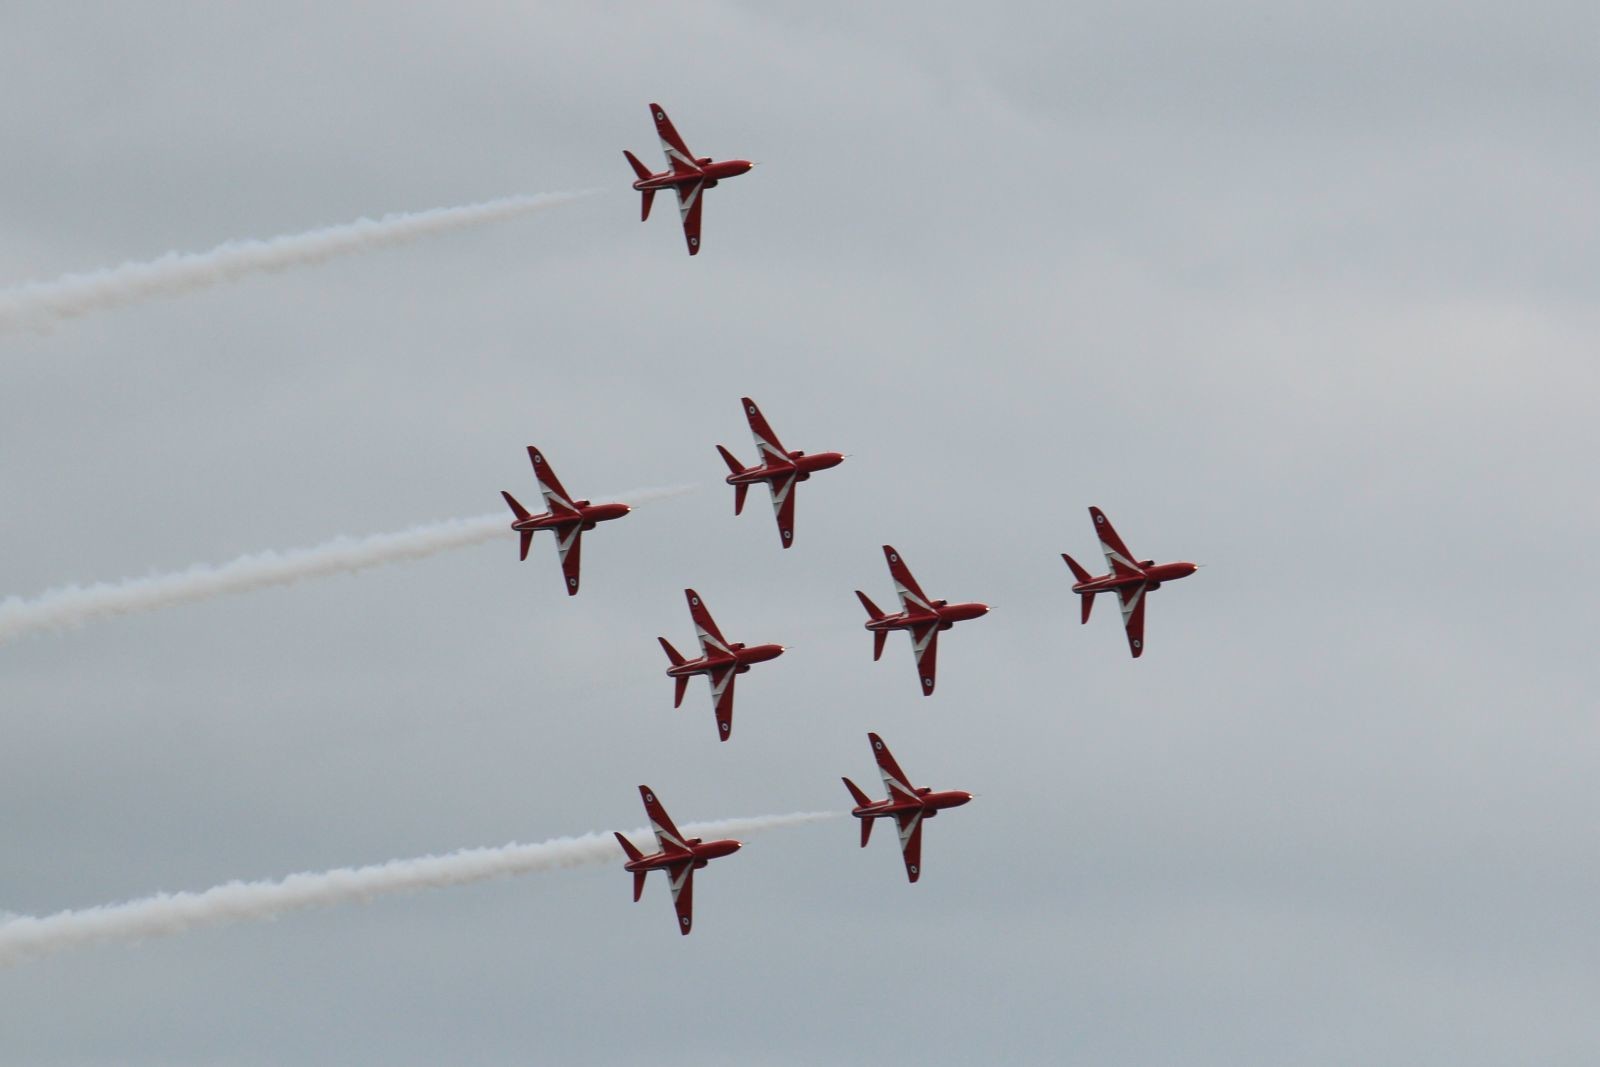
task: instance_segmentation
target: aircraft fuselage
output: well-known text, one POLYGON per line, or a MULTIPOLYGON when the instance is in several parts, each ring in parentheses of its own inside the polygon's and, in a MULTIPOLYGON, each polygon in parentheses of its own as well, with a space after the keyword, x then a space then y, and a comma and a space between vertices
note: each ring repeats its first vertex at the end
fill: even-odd
POLYGON ((515 521, 510 526, 515 531, 532 531, 544 529, 561 529, 580 524, 585 530, 591 530, 600 522, 618 519, 630 513, 631 509, 628 505, 615 503, 611 504, 594 505, 587 501, 577 501, 574 505, 577 515, 559 515, 548 512, 515 521))
POLYGON ((807 481, 812 473, 832 468, 842 463, 845 457, 842 453, 832 452, 809 454, 802 452, 790 453, 790 464, 769 464, 747 468, 739 472, 726 476, 725 481, 729 485, 752 484, 781 481, 795 475, 799 481, 807 481))
POLYGON ((934 817, 940 810, 961 806, 973 800, 973 794, 965 791, 954 790, 935 792, 927 788, 918 789, 918 800, 884 800, 852 808, 852 815, 861 819, 871 819, 896 816, 903 813, 921 811, 924 818, 934 817))
POLYGON ((648 178, 639 179, 631 185, 634 190, 643 192, 670 189, 682 186, 692 186, 703 181, 708 187, 713 187, 721 180, 745 174, 754 166, 750 161, 738 159, 714 161, 707 157, 702 157, 696 161, 701 170, 697 173, 676 173, 670 170, 651 174, 648 178))
POLYGON ((971 620, 985 615, 991 609, 986 604, 974 602, 951 604, 945 601, 935 601, 931 612, 918 611, 912 612, 903 611, 868 620, 864 627, 870 631, 886 631, 917 628, 936 621, 941 629, 948 629, 957 622, 971 620))
POLYGON ((732 647, 731 655, 706 655, 669 667, 666 673, 673 678, 706 674, 732 666, 740 673, 744 673, 754 664, 775 659, 785 651, 784 645, 772 644, 748 645, 736 642, 732 647))
POLYGON ((738 851, 742 846, 742 841, 725 839, 706 842, 698 838, 687 841, 689 852, 656 852, 625 863, 625 869, 632 872, 666 869, 692 859, 697 869, 703 869, 710 860, 724 857, 738 851))
POLYGON ((1095 577, 1088 581, 1075 583, 1072 588, 1075 593, 1089 595, 1144 584, 1154 588, 1165 582, 1174 581, 1192 575, 1199 567, 1191 562, 1178 562, 1156 565, 1149 561, 1143 561, 1141 565, 1142 571, 1137 575, 1121 575, 1112 573, 1095 577))

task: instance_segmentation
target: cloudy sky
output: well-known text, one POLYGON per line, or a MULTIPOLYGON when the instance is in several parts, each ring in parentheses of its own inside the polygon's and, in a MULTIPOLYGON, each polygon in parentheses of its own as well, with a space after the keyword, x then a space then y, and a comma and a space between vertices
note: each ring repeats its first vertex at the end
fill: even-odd
POLYGON ((57 957, 0 972, 0 1060, 38 1065, 592 1063, 1592 1064, 1600 1055, 1597 634, 1596 311, 1597 15, 1588 3, 1227 3, 668 5, 11 4, 0 19, 0 285, 350 220, 524 192, 605 191, 532 217, 0 338, 0 596, 493 511, 500 489, 535 496, 523 446, 538 443, 576 494, 696 482, 588 538, 582 595, 565 598, 549 541, 519 565, 513 539, 373 572, 213 601, 0 645, 0 908, 27 915, 286 873, 641 824, 635 784, 652 783, 680 821, 846 806, 839 776, 873 779, 865 732, 880 731, 918 783, 981 794, 926 829, 923 881, 908 886, 888 837, 862 852, 845 821, 771 832, 701 875, 694 936, 679 938, 659 879, 634 906, 622 871, 593 869, 457 888, 57 957), (1144 659, 1131 661, 1109 604, 1082 628, 1059 552, 1096 561, 1086 505, 1103 506, 1139 555, 1208 564, 1152 599, 1144 659), (763 164, 709 196, 702 255, 690 261, 670 210, 641 225, 621 148, 657 159, 646 102, 664 103, 694 151, 763 164), (942 641, 938 693, 923 699, 902 638, 875 664, 852 589, 889 601, 881 544, 897 545, 931 594, 999 605, 942 641), (735 520, 714 444, 752 454, 737 398, 755 396, 790 447, 852 454, 800 490, 796 548, 784 553, 763 505, 735 520), (703 682, 675 713, 655 635, 690 643, 683 587, 701 591, 731 638, 794 646, 741 680, 734 741, 719 746, 703 682))

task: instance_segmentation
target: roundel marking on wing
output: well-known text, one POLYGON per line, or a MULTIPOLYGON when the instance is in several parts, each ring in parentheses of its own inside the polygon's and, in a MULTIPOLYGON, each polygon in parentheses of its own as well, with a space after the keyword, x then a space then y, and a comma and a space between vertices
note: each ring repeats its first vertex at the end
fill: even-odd
POLYGON ((918 873, 918 865, 910 865, 909 870, 914 875, 918 873))
POLYGON ((728 733, 731 729, 731 724, 727 723, 720 723, 720 728, 723 733, 728 733))
POLYGON ((753 415, 756 413, 756 409, 754 405, 747 405, 747 413, 753 415))
POLYGON ((890 562, 898 562, 899 560, 898 556, 892 552, 889 556, 890 562))
POLYGON ((691 602, 692 606, 700 606, 700 600, 697 598, 691 598, 691 602))
POLYGON ((655 799, 652 793, 645 793, 645 798, 647 802, 651 802, 653 803, 655 799))
POLYGON ((1142 647, 1142 643, 1139 639, 1134 639, 1133 645, 1136 649, 1142 647))
POLYGON ((691 237, 690 242, 691 246, 698 246, 699 242, 698 237, 691 237))
POLYGON ((875 742, 875 749, 881 750, 883 747, 881 740, 875 742))

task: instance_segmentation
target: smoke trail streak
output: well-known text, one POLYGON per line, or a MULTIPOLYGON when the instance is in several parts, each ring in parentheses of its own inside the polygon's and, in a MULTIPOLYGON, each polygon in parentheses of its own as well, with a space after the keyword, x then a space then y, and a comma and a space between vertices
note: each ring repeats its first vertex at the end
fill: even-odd
MULTIPOLYGON (((473 883, 494 878, 617 862, 625 858, 612 835, 589 834, 534 844, 510 844, 497 848, 479 848, 361 867, 292 875, 279 881, 232 882, 200 892, 165 893, 134 901, 36 917, 14 917, 0 925, 0 968, 83 946, 112 941, 126 942, 179 934, 194 928, 244 921, 269 919, 286 912, 349 903, 364 903, 379 895, 473 883)), ((687 825, 684 832, 701 836, 745 835, 836 818, 841 812, 811 812, 738 819, 687 825)), ((639 842, 652 839, 649 829, 638 829, 626 835, 639 842)))
POLYGON ((230 241, 200 253, 171 252, 151 261, 133 262, 90 272, 64 275, 52 281, 29 283, 0 291, 0 330, 27 327, 43 329, 56 322, 155 297, 183 294, 256 273, 320 263, 341 256, 407 242, 427 235, 514 218, 592 194, 584 192, 512 196, 470 205, 388 215, 271 239, 230 241))
MULTIPOLYGON (((360 538, 339 538, 314 547, 249 554, 219 565, 198 564, 184 571, 90 585, 58 587, 27 600, 13 595, 0 602, 0 644, 42 630, 63 629, 114 616, 157 609, 215 597, 431 556, 445 551, 479 544, 511 533, 508 513, 495 513, 474 518, 446 520, 395 533, 382 533, 360 538)), ((618 493, 617 498, 631 504, 670 497, 692 491, 691 485, 618 493)))

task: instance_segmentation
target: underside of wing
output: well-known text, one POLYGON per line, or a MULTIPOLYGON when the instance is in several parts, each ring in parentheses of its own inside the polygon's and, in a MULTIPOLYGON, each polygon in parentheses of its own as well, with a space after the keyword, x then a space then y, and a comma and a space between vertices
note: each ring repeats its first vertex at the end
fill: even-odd
POLYGON ((1136 658, 1142 654, 1143 648, 1145 606, 1148 586, 1144 583, 1119 589, 1120 604, 1127 638, 1132 656, 1136 658))
POLYGON ((743 398, 743 404, 761 465, 791 463, 791 458, 755 403, 749 398, 743 398))
POLYGON ((1095 525, 1101 548, 1109 569, 1113 574, 1124 577, 1142 574, 1142 570, 1103 512, 1097 507, 1091 506, 1089 510, 1095 525))
POLYGON ((783 547, 788 549, 793 543, 795 507, 795 491, 797 483, 797 476, 791 476, 770 482, 772 503, 783 547))
POLYGON ((558 529, 558 547, 562 569, 567 589, 568 595, 575 595, 579 589, 581 557, 582 524, 574 523, 563 529, 558 529))
POLYGON ((710 677, 715 716, 720 740, 725 741, 731 737, 736 671, 733 666, 712 671, 710 677))
POLYGON ((692 861, 670 866, 667 870, 675 909, 677 915, 680 932, 685 935, 689 933, 692 927, 693 891, 694 863, 692 861))
POLYGON ((936 663, 939 628, 937 622, 911 629, 915 658, 924 695, 930 695, 934 692, 936 677, 936 663))
POLYGON ((873 747, 875 760, 889 800, 896 801, 917 798, 917 793, 883 741, 877 734, 873 733, 868 735, 873 747))
POLYGON ((710 615, 708 608, 694 589, 686 589, 685 593, 703 655, 724 654, 731 654, 731 648, 710 615))
POLYGON ((920 858, 923 820, 923 812, 919 809, 914 812, 897 815, 899 835, 905 867, 910 882, 917 882, 920 876, 920 858))
POLYGON ((550 512, 556 515, 572 515, 577 513, 571 499, 540 450, 530 445, 527 450, 541 493, 550 512))
POLYGON ((647 815, 661 851, 670 853, 675 852, 686 852, 688 848, 686 840, 673 823, 651 788, 642 784, 639 789, 647 815))
POLYGON ((931 602, 923 592, 899 554, 892 546, 884 545, 883 549, 902 608, 908 612, 931 611, 931 602))
POLYGON ((650 107, 662 149, 669 166, 674 173, 680 175, 701 173, 701 168, 663 109, 659 104, 652 103, 650 107))
POLYGON ((701 217, 705 182, 696 182, 691 185, 677 185, 680 213, 689 254, 694 256, 700 250, 701 217))

